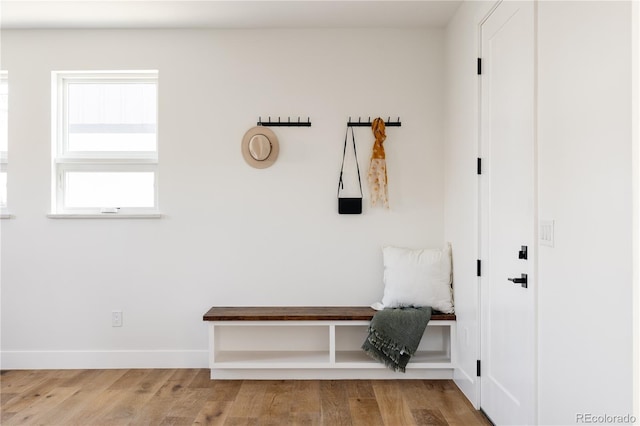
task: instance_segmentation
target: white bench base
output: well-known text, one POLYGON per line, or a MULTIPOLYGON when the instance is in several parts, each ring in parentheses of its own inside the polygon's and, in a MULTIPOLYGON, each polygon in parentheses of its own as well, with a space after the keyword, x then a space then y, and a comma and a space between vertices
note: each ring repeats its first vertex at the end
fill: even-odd
POLYGON ((366 337, 369 321, 357 320, 326 320, 228 321, 209 321, 209 363, 212 379, 452 379, 456 358, 453 343, 456 338, 456 320, 431 320, 428 325, 419 348, 407 366, 406 373, 395 372, 368 356, 360 347, 366 337))
POLYGON ((363 369, 351 370, 339 369, 335 370, 329 369, 253 369, 249 370, 233 369, 211 369, 211 380, 222 380, 383 380, 396 379, 435 380, 453 380, 453 369, 447 369, 431 370, 427 369, 419 370, 413 370, 407 369, 406 373, 398 373, 390 370, 384 371, 377 369, 363 369))

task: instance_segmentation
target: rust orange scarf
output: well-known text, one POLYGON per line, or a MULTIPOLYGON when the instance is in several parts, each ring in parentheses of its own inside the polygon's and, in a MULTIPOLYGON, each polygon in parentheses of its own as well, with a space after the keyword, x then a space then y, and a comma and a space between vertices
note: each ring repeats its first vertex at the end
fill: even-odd
POLYGON ((371 205, 375 206, 379 200, 385 208, 389 208, 387 182, 386 159, 383 143, 386 139, 384 119, 377 118, 372 121, 372 131, 375 137, 368 176, 368 181, 370 186, 371 200, 371 205))

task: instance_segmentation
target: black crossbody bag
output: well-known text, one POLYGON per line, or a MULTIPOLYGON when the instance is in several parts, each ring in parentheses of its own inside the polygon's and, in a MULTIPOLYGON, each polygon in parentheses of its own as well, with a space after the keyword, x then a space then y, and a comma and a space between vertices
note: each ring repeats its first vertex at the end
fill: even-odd
POLYGON ((354 154, 357 170, 360 193, 360 197, 340 197, 340 190, 344 188, 343 181, 343 172, 347 146, 349 127, 347 127, 347 131, 345 135, 342 164, 340 174, 338 186, 338 210, 339 214, 362 214, 362 200, 363 196, 360 172, 358 163, 355 139, 353 128, 351 127, 354 154))

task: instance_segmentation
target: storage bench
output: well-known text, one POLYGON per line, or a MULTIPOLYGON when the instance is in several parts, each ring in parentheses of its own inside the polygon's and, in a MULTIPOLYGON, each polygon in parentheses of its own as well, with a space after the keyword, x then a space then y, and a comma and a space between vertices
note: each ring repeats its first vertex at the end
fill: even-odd
POLYGON ((452 379, 455 360, 454 344, 456 332, 455 314, 433 313, 418 350, 407 366, 406 373, 393 372, 367 355, 360 348, 366 337, 369 323, 376 311, 369 307, 212 307, 202 318, 209 323, 209 363, 212 379, 356 379, 421 378, 452 379))

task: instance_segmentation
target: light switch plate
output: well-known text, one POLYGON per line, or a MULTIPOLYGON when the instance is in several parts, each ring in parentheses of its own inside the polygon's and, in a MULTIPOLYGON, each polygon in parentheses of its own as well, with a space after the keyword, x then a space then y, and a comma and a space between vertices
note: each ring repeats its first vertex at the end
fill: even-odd
POLYGON ((554 220, 541 220, 539 228, 539 241, 540 245, 545 246, 554 247, 554 220))

